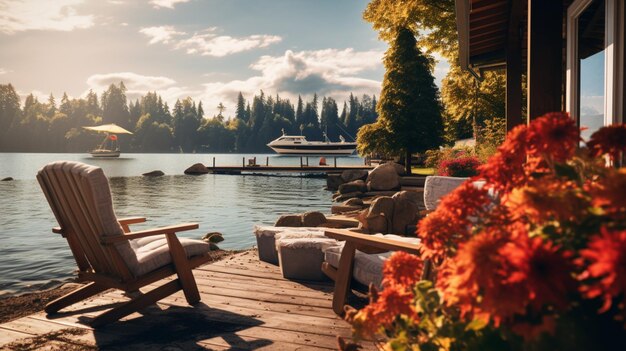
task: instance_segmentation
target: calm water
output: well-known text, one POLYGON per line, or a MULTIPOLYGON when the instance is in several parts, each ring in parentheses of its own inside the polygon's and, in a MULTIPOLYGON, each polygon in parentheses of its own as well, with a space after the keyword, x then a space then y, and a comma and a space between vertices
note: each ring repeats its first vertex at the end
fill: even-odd
MULTIPOLYGON (((271 224, 281 214, 318 210, 328 213, 331 203, 330 194, 322 189, 326 180, 317 178, 216 175, 188 176, 182 173, 189 165, 199 162, 210 165, 214 156, 218 165, 240 165, 244 155, 228 154, 215 155, 197 154, 126 154, 118 159, 93 159, 84 154, 42 154, 0 153, 0 178, 13 177, 14 181, 0 182, 0 294, 37 288, 70 278, 75 270, 75 264, 65 241, 61 236, 51 233, 50 229, 57 224, 35 178, 36 171, 47 163, 58 160, 73 160, 101 166, 109 178, 116 212, 119 217, 132 216, 146 216, 148 223, 134 226, 136 230, 191 221, 200 223, 200 229, 178 234, 185 237, 199 238, 207 232, 220 231, 226 239, 219 246, 227 249, 247 249, 255 244, 251 229, 255 223, 271 224), (167 176, 153 178, 142 177, 141 173, 161 169, 167 176)), ((271 165, 299 165, 300 158, 271 155, 257 155, 257 163, 264 163, 267 156, 271 165)), ((356 157, 338 158, 338 165, 361 164, 363 159, 356 157)), ((310 157, 310 165, 317 164, 318 159, 310 157)))

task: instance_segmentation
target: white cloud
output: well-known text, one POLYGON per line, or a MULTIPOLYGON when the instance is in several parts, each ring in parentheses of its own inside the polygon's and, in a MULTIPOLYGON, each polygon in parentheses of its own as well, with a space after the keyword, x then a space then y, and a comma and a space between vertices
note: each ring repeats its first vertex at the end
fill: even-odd
POLYGON ((125 4, 125 1, 121 0, 108 0, 108 3, 115 5, 121 5, 125 4))
POLYGON ((356 76, 363 71, 376 69, 381 67, 382 51, 355 51, 351 49, 340 50, 334 49, 325 50, 292 52, 287 50, 283 56, 263 56, 250 67, 261 73, 244 80, 234 80, 227 82, 214 82, 204 84, 204 90, 198 98, 202 100, 208 112, 211 106, 215 106, 220 102, 229 105, 234 106, 237 95, 240 91, 248 98, 262 90, 269 94, 279 94, 295 103, 299 94, 309 99, 315 92, 320 95, 334 97, 340 105, 352 92, 357 96, 364 94, 379 94, 381 86, 379 81, 356 76))
POLYGON ((151 0, 148 2, 154 6, 154 8, 167 8, 172 9, 174 8, 176 4, 189 2, 189 0, 151 0))
POLYGON ((257 48, 263 48, 282 40, 281 36, 269 35, 261 35, 257 34, 244 37, 237 38, 225 35, 218 35, 214 34, 215 28, 211 28, 203 32, 197 33, 186 39, 180 40, 175 47, 177 49, 184 49, 189 54, 199 54, 203 56, 223 57, 232 54, 251 50, 257 48))
POLYGON ((180 32, 175 30, 174 26, 156 26, 150 27, 142 28, 139 32, 149 37, 150 39, 149 44, 162 43, 166 44, 170 42, 174 37, 185 34, 184 32, 180 32))
MULTIPOLYGON (((207 82, 197 88, 178 85, 174 79, 161 76, 147 76, 129 72, 98 74, 90 76, 87 80, 88 87, 99 93, 107 89, 110 84, 123 81, 127 89, 127 97, 131 100, 141 97, 148 91, 156 91, 171 107, 176 100, 190 96, 196 101, 202 101, 208 116, 213 115, 216 106, 221 102, 225 104, 230 112, 234 111, 238 93, 242 92, 247 99, 263 90, 267 94, 277 94, 296 103, 298 95, 302 95, 304 99, 310 99, 314 93, 335 98, 341 106, 351 92, 357 96, 379 94, 381 86, 380 81, 359 77, 362 72, 382 68, 381 60, 383 51, 356 51, 352 49, 326 49, 324 50, 292 52, 287 50, 282 56, 262 56, 250 67, 259 73, 241 80, 207 82)), ((216 79, 215 75, 206 77, 216 79)))
POLYGON ((217 35, 217 27, 211 27, 184 38, 179 38, 187 33, 178 31, 172 26, 156 26, 143 28, 139 31, 150 38, 149 44, 161 43, 166 44, 172 42, 174 49, 184 50, 189 54, 198 54, 203 56, 222 57, 233 54, 258 48, 263 48, 281 41, 281 36, 257 34, 241 37, 233 37, 226 35, 217 35))
POLYGON ((0 0, 0 32, 8 34, 12 34, 17 32, 31 30, 42 30, 71 31, 75 29, 81 29, 88 28, 94 25, 94 15, 78 15, 75 6, 81 4, 84 0, 64 0, 48 1, 26 0, 0 0))
POLYGON ((0 67, 0 75, 7 74, 11 72, 11 71, 0 67))
POLYGON ((90 76, 87 80, 88 87, 96 92, 101 92, 106 90, 112 84, 117 84, 123 82, 127 90, 126 94, 129 99, 134 99, 143 95, 149 91, 167 91, 173 89, 181 89, 179 88, 175 88, 176 81, 170 78, 161 76, 150 76, 142 75, 131 72, 117 72, 119 73, 96 74, 90 76))

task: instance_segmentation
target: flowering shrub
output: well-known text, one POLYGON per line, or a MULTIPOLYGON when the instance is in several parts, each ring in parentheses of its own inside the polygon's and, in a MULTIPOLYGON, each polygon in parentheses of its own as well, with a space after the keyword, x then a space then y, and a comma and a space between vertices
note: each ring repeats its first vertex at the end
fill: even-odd
POLYGON ((464 156, 449 160, 443 160, 439 165, 437 170, 437 174, 442 176, 463 177, 470 177, 478 175, 478 168, 481 163, 477 157, 473 156, 464 156))
POLYGON ((487 163, 479 167, 479 174, 442 199, 439 208, 419 223, 418 234, 422 239, 422 257, 397 252, 385 263, 383 291, 370 290, 370 304, 358 311, 350 310, 346 315, 357 338, 382 337, 387 350, 625 350, 626 345, 626 169, 607 166, 607 161, 615 162, 626 149, 626 124, 604 127, 592 135, 585 148, 579 148, 580 134, 575 122, 566 113, 550 113, 533 121, 527 126, 515 127, 487 163), (425 259, 437 266, 433 283, 419 280, 425 259))

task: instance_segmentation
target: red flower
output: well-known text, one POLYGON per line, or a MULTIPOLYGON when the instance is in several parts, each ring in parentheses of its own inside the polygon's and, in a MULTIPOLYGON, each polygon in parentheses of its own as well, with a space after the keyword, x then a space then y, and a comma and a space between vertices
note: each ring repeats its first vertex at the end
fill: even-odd
POLYGON ((472 156, 463 156, 461 157, 457 156, 457 158, 450 160, 445 160, 440 164, 438 168, 437 173, 442 176, 465 177, 470 177, 478 175, 478 167, 481 163, 476 157, 472 156))
POLYGON ((420 279, 421 274, 423 267, 423 262, 421 258, 415 255, 409 254, 405 252, 399 251, 391 256, 387 261, 386 259, 383 269, 384 278, 383 281, 383 285, 387 287, 390 286, 399 285, 405 287, 410 290, 420 279))
POLYGON ((465 241, 471 236, 473 224, 472 217, 476 217, 480 213, 485 211, 488 204, 492 201, 488 194, 488 190, 484 187, 478 189, 471 181, 467 181, 446 196, 442 198, 441 202, 436 211, 420 221, 418 226, 417 235, 422 239, 422 243, 424 250, 423 256, 426 258, 432 258, 436 257, 440 258, 453 253, 459 243, 465 241))
POLYGON ((600 312, 603 312, 609 309, 612 303, 612 299, 626 293, 626 230, 616 231, 609 231, 607 228, 603 227, 600 234, 593 237, 588 244, 587 248, 580 251, 581 259, 579 263, 585 269, 580 278, 584 280, 591 278, 591 282, 587 285, 583 285, 581 288, 582 293, 588 298, 602 297, 605 300, 600 312))
POLYGON ((617 125, 614 125, 603 127, 591 135, 590 140, 586 143, 592 156, 601 156, 606 154, 610 155, 611 159, 614 161, 618 159, 621 152, 626 151, 626 124, 621 124, 617 125))
POLYGON ((561 162, 573 156, 578 146, 580 139, 580 131, 575 122, 568 113, 562 112, 555 112, 546 114, 534 120, 529 124, 528 131, 528 149, 529 155, 534 156, 549 157, 555 161, 561 162))
POLYGON ((409 290, 397 286, 393 288, 386 288, 381 292, 376 301, 371 303, 359 311, 354 317, 352 322, 355 333, 362 336, 369 337, 374 335, 379 331, 381 327, 389 327, 398 316, 405 315, 417 320, 418 316, 413 306, 414 294, 409 290))
POLYGON ((507 191, 523 183, 527 180, 527 175, 524 166, 526 161, 527 129, 526 125, 520 125, 511 130, 508 134, 506 139, 502 145, 498 147, 496 154, 490 157, 486 164, 479 166, 479 177, 487 181, 487 183, 493 186, 495 190, 502 191, 507 191))

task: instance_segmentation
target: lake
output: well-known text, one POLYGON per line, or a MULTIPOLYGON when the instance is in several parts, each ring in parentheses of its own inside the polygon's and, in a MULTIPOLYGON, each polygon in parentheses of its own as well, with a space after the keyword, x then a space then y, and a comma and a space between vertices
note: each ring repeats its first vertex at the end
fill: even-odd
MULTIPOLYGON (((243 249, 252 247, 255 243, 251 228, 257 223, 272 224, 279 215, 314 210, 328 213, 331 205, 331 194, 324 190, 325 179, 299 177, 292 175, 278 177, 247 175, 212 175, 191 176, 182 174, 186 168, 197 162, 211 165, 215 156, 216 165, 242 165, 242 158, 257 157, 257 163, 265 163, 267 156, 270 165, 300 165, 300 158, 275 155, 205 154, 124 154, 118 159, 95 159, 86 154, 0 153, 0 178, 11 177, 16 180, 0 182, 0 295, 49 286, 71 278, 76 266, 64 238, 51 232, 51 228, 58 225, 35 178, 37 170, 47 163, 59 160, 78 161, 102 167, 109 179, 117 217, 142 216, 149 218, 147 223, 132 226, 136 230, 185 222, 198 222, 201 229, 179 233, 181 237, 200 238, 206 233, 216 231, 223 233, 225 241, 218 245, 225 249, 243 249), (162 177, 149 178, 140 175, 153 170, 162 170, 166 175, 162 177)), ((337 165, 358 165, 364 163, 360 157, 338 157, 337 165)), ((310 157, 308 162, 312 165, 319 163, 319 158, 310 157)))

